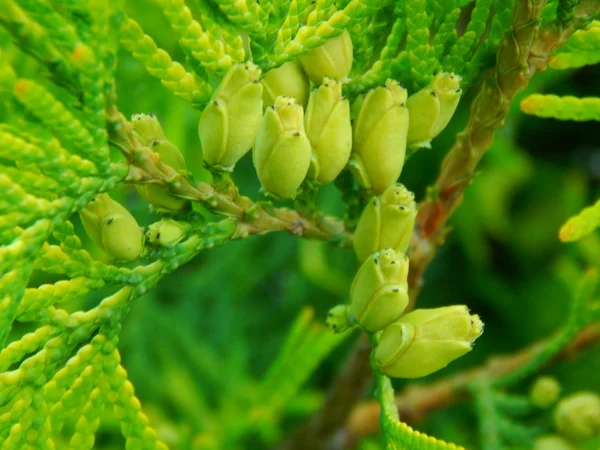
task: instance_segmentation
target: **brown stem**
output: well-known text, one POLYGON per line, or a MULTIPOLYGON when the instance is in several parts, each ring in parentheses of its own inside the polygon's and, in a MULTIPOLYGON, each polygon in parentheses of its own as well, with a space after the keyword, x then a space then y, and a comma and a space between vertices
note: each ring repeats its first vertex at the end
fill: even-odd
MULTIPOLYGON (((512 28, 498 47, 496 67, 483 76, 481 87, 472 105, 469 122, 443 161, 438 178, 425 201, 420 205, 410 250, 409 294, 413 308, 422 283, 422 277, 438 246, 442 244, 447 231, 445 226, 448 219, 462 200, 463 191, 471 182, 477 165, 492 143, 495 130, 503 126, 511 103, 517 93, 524 89, 535 72, 546 68, 550 52, 558 47, 592 15, 600 12, 600 2, 596 0, 582 0, 576 10, 574 20, 565 28, 553 23, 539 30, 539 17, 546 0, 518 0, 514 10, 512 28)), ((315 450, 337 448, 341 445, 332 446, 333 439, 340 434, 346 418, 362 392, 349 391, 339 388, 341 379, 353 386, 363 386, 369 375, 369 355, 360 345, 352 350, 349 363, 358 366, 348 368, 333 381, 328 398, 320 411, 305 424, 281 448, 288 450, 297 450, 308 448, 315 450), (314 442, 312 446, 306 447, 305 440, 309 435, 314 442), (347 373, 364 379, 347 380, 347 373), (329 429, 323 426, 325 418, 336 418, 337 420, 327 420, 329 429)))
MULTIPOLYGON (((491 379, 507 375, 528 364, 532 359, 546 348, 551 340, 545 340, 533 344, 513 354, 491 358, 485 365, 465 371, 430 384, 416 385, 409 385, 403 392, 396 396, 396 401, 401 417, 404 422, 414 423, 424 419, 430 412, 450 406, 469 399, 470 394, 466 387, 474 381, 482 379, 491 379)), ((374 401, 370 401, 356 407, 348 419, 347 425, 346 442, 350 443, 359 438, 377 431, 379 416, 379 405, 374 401)), ((559 352, 551 362, 571 358, 578 353, 600 342, 600 324, 593 324, 584 329, 575 336, 569 345, 559 352)))

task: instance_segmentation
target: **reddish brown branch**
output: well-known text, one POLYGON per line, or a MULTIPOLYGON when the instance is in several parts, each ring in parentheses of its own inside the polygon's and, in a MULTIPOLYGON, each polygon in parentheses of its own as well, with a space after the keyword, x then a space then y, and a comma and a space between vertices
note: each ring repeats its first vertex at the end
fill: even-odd
MULTIPOLYGON (((549 340, 545 340, 529 346, 514 354, 503 356, 493 357, 484 365, 449 377, 428 385, 410 385, 395 398, 402 420, 411 423, 418 422, 427 416, 432 411, 444 408, 463 401, 468 400, 470 394, 466 389, 469 383, 479 379, 491 379, 504 376, 526 365, 548 345, 549 340)), ((354 409, 347 423, 346 441, 349 443, 378 430, 379 406, 374 400, 358 406, 354 409)), ((569 359, 584 350, 600 342, 600 324, 595 324, 586 328, 576 335, 569 345, 556 355, 552 362, 562 359, 569 359)))
POLYGON ((546 69, 551 52, 560 46, 592 16, 600 11, 600 2, 596 0, 584 0, 578 5, 572 22, 566 29, 555 23, 549 24, 538 33, 538 19, 545 1, 522 0, 517 2, 513 17, 513 27, 498 49, 496 67, 485 76, 480 89, 471 107, 470 119, 464 131, 458 135, 455 143, 443 160, 439 176, 425 201, 420 206, 413 237, 409 281, 412 291, 411 300, 415 300, 422 282, 422 277, 438 246, 443 243, 448 219, 461 202, 464 190, 472 181, 477 166, 487 150, 491 147, 495 130, 503 126, 512 101, 517 94, 525 88, 536 71, 546 69))

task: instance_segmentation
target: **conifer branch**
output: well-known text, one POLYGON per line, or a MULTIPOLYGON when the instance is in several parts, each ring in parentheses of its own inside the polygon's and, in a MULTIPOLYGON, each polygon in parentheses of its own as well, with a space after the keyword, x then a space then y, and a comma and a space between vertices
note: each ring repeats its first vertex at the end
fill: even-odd
POLYGON ((550 53, 560 46, 584 23, 600 11, 600 3, 592 0, 582 1, 576 9, 574 18, 565 29, 555 21, 539 29, 539 18, 545 1, 528 1, 522 0, 517 3, 513 16, 513 30, 501 44, 497 54, 497 66, 485 76, 478 94, 472 105, 470 119, 465 130, 457 136, 457 140, 444 159, 440 173, 426 200, 420 205, 411 246, 411 271, 408 279, 413 292, 410 299, 414 302, 422 281, 423 273, 435 254, 436 248, 443 243, 447 221, 461 201, 463 191, 472 181, 477 165, 487 150, 491 147, 495 130, 503 126, 512 100, 528 83, 537 70, 545 70, 548 64, 550 53))
MULTIPOLYGON (((431 189, 427 199, 420 205, 410 250, 409 292, 413 308, 421 285, 424 271, 435 255, 435 249, 443 243, 446 222, 460 203, 464 189, 471 183, 477 165, 492 143, 494 130, 503 126, 512 100, 526 86, 536 70, 544 70, 548 63, 550 53, 564 43, 581 25, 600 10, 600 3, 592 0, 584 0, 577 7, 575 17, 565 29, 555 22, 539 30, 540 15, 546 0, 518 0, 513 12, 512 27, 498 48, 496 66, 484 77, 478 94, 472 105, 470 119, 465 130, 458 135, 456 142, 444 159, 438 179, 431 189)), ((328 398, 334 400, 325 403, 320 412, 312 418, 301 429, 304 433, 296 435, 284 448, 288 450, 302 448, 300 436, 317 435, 319 430, 326 430, 320 437, 320 441, 315 443, 315 449, 328 448, 327 444, 339 431, 359 395, 341 388, 343 379, 353 385, 364 386, 368 381, 357 377, 369 378, 370 374, 364 369, 369 367, 368 352, 364 351, 364 345, 362 341, 352 349, 349 361, 358 367, 349 367, 348 372, 358 378, 351 380, 346 380, 346 374, 340 374, 332 383, 328 398), (337 422, 327 421, 327 427, 322 426, 327 417, 339 418, 337 422)))
MULTIPOLYGON (((423 272, 444 238, 445 225, 472 179, 477 164, 491 144, 494 130, 503 124, 511 100, 535 72, 551 65, 573 66, 597 58, 585 37, 599 38, 594 27, 579 34, 567 52, 554 53, 571 33, 584 27, 600 9, 598 0, 555 0, 541 12, 546 0, 476 0, 472 6, 465 0, 396 2, 371 0, 319 1, 201 0, 189 8, 184 0, 155 0, 180 41, 190 72, 157 46, 136 22, 124 16, 122 1, 0 0, 0 23, 10 36, 8 62, 0 70, 0 94, 9 122, 0 126, 0 368, 0 440, 3 448, 67 446, 91 449, 103 413, 117 417, 127 448, 166 448, 142 411, 117 350, 122 323, 131 303, 198 253, 250 235, 278 231, 352 248, 351 226, 316 209, 304 191, 291 209, 242 196, 226 171, 254 145, 259 160, 271 161, 271 151, 297 147, 299 157, 289 191, 267 183, 274 176, 288 176, 287 166, 255 164, 262 187, 273 196, 293 199, 296 189, 312 169, 323 172, 318 148, 309 137, 323 132, 312 127, 315 108, 306 106, 306 122, 301 105, 281 100, 262 120, 261 92, 270 82, 257 69, 271 69, 304 54, 293 70, 308 97, 309 77, 317 84, 332 74, 351 96, 384 83, 386 78, 399 79, 413 91, 427 84, 439 69, 462 75, 462 91, 479 75, 481 61, 500 43, 496 68, 484 77, 469 123, 444 161, 439 178, 421 207, 411 248, 410 295, 414 305, 423 272), (115 70, 119 42, 173 93, 200 109, 205 106, 217 78, 224 75, 212 109, 206 108, 200 121, 203 154, 215 181, 198 183, 185 169, 185 157, 167 138, 153 115, 147 125, 127 122, 116 107, 115 70), (135 183, 140 195, 157 209, 162 219, 143 229, 125 208, 105 193, 123 183, 135 183), (83 246, 69 217, 77 212, 88 235, 113 261, 96 260, 83 246), (19 73, 21 53, 10 54, 15 46, 28 53, 54 86, 19 73), (98 290, 109 291, 98 304, 71 313, 60 308, 98 290), (309 69, 320 66, 318 47, 323 45, 327 58, 341 55, 339 74, 329 66, 308 75, 309 69), (188 201, 200 202, 218 221, 192 209, 188 201), (114 163, 111 146, 126 158, 114 163), (274 124, 296 131, 285 137, 274 124), (353 45, 355 49, 354 79, 350 81, 353 45), (256 126, 246 128, 244 120, 252 115, 256 126), (282 110, 294 110, 291 122, 282 110), (38 272, 49 278, 29 279, 38 272), (33 330, 22 336, 22 325, 33 330)), ((351 334, 335 335, 304 313, 293 327, 281 352, 247 406, 251 419, 208 432, 217 446, 229 441, 232 430, 238 439, 257 432, 264 442, 275 440, 280 415, 299 407, 314 412, 319 395, 298 396, 299 390, 322 359, 351 334)), ((363 335, 319 411, 282 448, 334 448, 342 443, 348 414, 364 393, 372 373, 368 360, 371 347, 363 335)), ((457 448, 415 431, 399 420, 388 376, 402 376, 396 369, 389 370, 372 355, 386 375, 376 372, 386 447, 457 448)), ((584 309, 552 341, 508 375, 484 379, 478 400, 496 402, 494 389, 521 381, 547 363, 598 311, 595 304, 587 321, 584 309)), ((580 118, 598 115, 596 102, 553 99, 552 111, 580 118)), ((353 136, 349 110, 342 110, 343 132, 331 134, 332 141, 353 136)), ((394 297, 405 312, 408 287, 404 271, 394 297)), ((394 101, 403 104, 408 92, 385 85, 394 101)), ((408 133, 408 117, 403 109, 393 121, 408 133)), ((412 230, 416 207, 411 199, 407 230, 412 230)), ((344 167, 352 145, 338 149, 344 167)), ((384 245, 406 254, 409 234, 400 248, 384 245)), ((215 365, 213 374, 224 374, 226 367, 215 365)), ((470 379, 457 396, 474 387, 470 379)), ((411 111, 413 128, 421 113, 411 111)), ((592 297, 591 281, 582 298, 592 297)), ((523 435, 517 423, 514 436, 523 435)), ((359 325, 370 330, 355 313, 359 325)))
POLYGON ((167 165, 155 159, 149 149, 141 145, 131 133, 131 127, 121 115, 115 114, 110 128, 113 132, 112 138, 131 165, 126 181, 138 183, 152 183, 168 186, 170 192, 182 198, 202 203, 211 210, 236 219, 238 224, 236 236, 245 237, 252 234, 263 234, 275 231, 285 231, 292 235, 328 241, 341 246, 348 247, 352 245, 351 235, 342 221, 317 212, 311 216, 304 216, 298 211, 286 208, 276 208, 268 201, 254 202, 247 197, 241 196, 234 185, 228 185, 218 189, 207 183, 190 180, 167 165))

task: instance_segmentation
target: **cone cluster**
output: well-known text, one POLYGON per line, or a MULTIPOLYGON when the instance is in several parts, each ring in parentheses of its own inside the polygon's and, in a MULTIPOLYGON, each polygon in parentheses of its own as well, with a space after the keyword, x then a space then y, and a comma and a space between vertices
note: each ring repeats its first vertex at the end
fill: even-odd
MULTIPOLYGON (((481 333, 481 321, 461 307, 430 311, 431 318, 404 314, 408 304, 407 278, 409 267, 407 253, 417 210, 413 194, 397 181, 401 175, 407 148, 425 146, 448 124, 460 99, 460 77, 442 71, 423 89, 411 95, 396 81, 390 80, 360 97, 352 107, 341 91, 352 69, 353 55, 351 36, 345 31, 316 48, 264 74, 250 61, 234 65, 223 78, 200 118, 198 130, 205 165, 214 173, 233 171, 237 162, 249 152, 264 192, 276 198, 294 198, 302 184, 323 185, 332 182, 346 167, 352 172, 370 199, 361 215, 355 234, 354 247, 361 266, 353 283, 349 304, 333 310, 328 322, 339 332, 355 323, 370 333, 382 333, 380 345, 375 356, 383 371, 396 376, 420 376, 438 369, 470 349, 470 343, 481 333), (424 364, 421 369, 399 369, 400 361, 415 360, 415 349, 423 347, 440 356, 424 364), (432 331, 434 322, 448 324, 446 334, 438 336, 432 331)), ((188 232, 177 222, 166 218, 142 232, 132 215, 104 193, 82 211, 81 216, 92 240, 113 257, 129 261, 140 257, 144 243, 167 246, 177 244, 188 232), (112 232, 118 228, 123 242, 112 232)), ((141 145, 149 149, 153 158, 181 173, 186 171, 186 161, 177 147, 167 139, 158 120, 152 115, 139 114, 132 117, 132 132, 141 145)), ((161 213, 176 214, 189 207, 189 200, 173 195, 166 185, 138 184, 136 188, 141 196, 161 213)))

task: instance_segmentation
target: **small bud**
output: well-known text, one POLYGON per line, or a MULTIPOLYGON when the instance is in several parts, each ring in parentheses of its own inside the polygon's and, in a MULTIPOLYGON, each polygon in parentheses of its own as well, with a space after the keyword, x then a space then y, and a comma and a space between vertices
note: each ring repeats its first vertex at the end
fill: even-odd
POLYGON ((556 402, 560 394, 561 388, 559 382, 553 377, 547 376, 543 376, 536 379, 530 390, 529 397, 531 402, 536 406, 542 408, 546 408, 556 402))
POLYGON ((262 79, 261 82, 263 86, 263 109, 273 105, 278 96, 291 97, 295 98, 297 102, 304 107, 306 107, 310 90, 309 79, 298 62, 296 60, 287 62, 278 68, 268 71, 262 79))
POLYGON ((352 42, 348 32, 345 29, 342 34, 327 41, 322 45, 313 49, 308 53, 299 57, 299 60, 306 73, 316 86, 321 85, 325 77, 341 80, 345 79, 349 74, 352 68, 353 54, 352 42))
POLYGON ((184 223, 169 219, 163 219, 148 226, 145 234, 148 242, 152 244, 168 247, 175 245, 185 237, 187 231, 184 223))
POLYGON ((352 326, 350 318, 350 309, 348 305, 338 305, 329 310, 327 315, 326 324, 334 333, 340 333, 345 331, 352 326))
POLYGON ((225 76, 212 98, 209 104, 202 113, 199 124, 199 135, 202 145, 204 160, 208 166, 217 166, 225 170, 232 170, 234 165, 249 151, 254 143, 261 119, 262 113, 262 85, 258 80, 261 71, 257 66, 251 63, 242 63, 233 66, 225 76))
POLYGON ((461 80, 460 76, 446 72, 440 72, 428 86, 410 96, 406 102, 410 117, 410 123, 407 142, 408 146, 413 148, 424 147, 431 147, 430 142, 435 137, 447 126, 457 107, 462 93, 459 86, 461 80))
POLYGON ((386 189, 382 195, 371 199, 362 212, 354 236, 354 246, 359 262, 363 261, 374 252, 390 247, 399 253, 406 253, 411 239, 417 210, 413 192, 408 191, 402 184, 395 184, 386 189))
POLYGON ((348 100, 342 97, 341 85, 338 81, 325 78, 324 84, 311 93, 305 117, 306 133, 312 148, 312 159, 308 177, 315 179, 322 184, 327 184, 336 178, 348 162, 352 145, 352 131, 350 117, 350 106, 348 100))
POLYGON ((554 413, 554 423, 558 432, 565 437, 572 440, 582 440, 596 437, 600 432, 600 396, 592 392, 578 392, 567 397, 561 400, 556 407, 554 413))
POLYGON ((350 293, 351 307, 350 311, 357 323, 367 331, 372 333, 383 329, 401 316, 408 304, 407 280, 409 265, 408 257, 389 248, 371 255, 360 267, 353 281, 350 293))
POLYGON ((274 105, 266 110, 257 135, 256 142, 253 152, 253 162, 263 189, 269 194, 282 198, 292 198, 307 174, 311 158, 311 147, 305 133, 303 119, 303 108, 292 98, 278 97, 274 105))
POLYGON ((570 442, 558 436, 554 435, 546 435, 540 437, 536 439, 533 446, 533 450, 577 450, 570 442))
POLYGON ((469 352, 472 348, 473 342, 483 333, 483 324, 477 315, 470 315, 467 307, 463 305, 456 305, 432 309, 418 309, 407 314, 385 328, 375 351, 375 360, 381 371, 392 377, 405 378, 416 378, 428 375, 447 366, 452 361, 469 352))
POLYGON ((120 204, 110 198, 108 194, 104 193, 99 195, 94 199, 79 212, 84 228, 94 243, 113 258, 131 261, 137 259, 143 251, 143 235, 134 217, 120 204))
MULTIPOLYGON (((168 188, 164 186, 148 184, 137 184, 135 186, 137 191, 145 200, 159 208, 176 211, 181 210, 188 201, 171 195, 168 188)), ((178 171, 186 171, 186 163, 182 153, 174 144, 166 140, 155 140, 149 143, 149 148, 159 156, 160 161, 178 171)))
POLYGON ((405 105, 407 94, 406 90, 393 80, 388 80, 385 87, 380 87, 370 91, 364 99, 359 113, 354 125, 354 154, 349 167, 364 188, 370 189, 376 193, 381 193, 398 180, 404 164, 409 117, 408 111, 405 105))
POLYGON ((133 130, 141 141, 142 145, 146 145, 155 140, 165 140, 166 137, 156 116, 152 114, 134 114, 131 119, 133 130))

